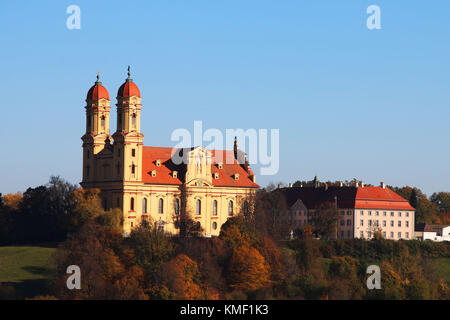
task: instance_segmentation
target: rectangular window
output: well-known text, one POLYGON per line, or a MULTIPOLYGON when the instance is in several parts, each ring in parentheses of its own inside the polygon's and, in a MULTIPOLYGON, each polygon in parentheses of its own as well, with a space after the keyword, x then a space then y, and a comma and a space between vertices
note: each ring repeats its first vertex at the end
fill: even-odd
POLYGON ((394 232, 390 232, 390 238, 394 238, 394 232))
POLYGON ((406 237, 408 240, 409 236, 409 232, 406 232, 406 237))
POLYGON ((360 220, 360 226, 364 226, 364 220, 360 220))
POLYGON ((349 229, 347 232, 347 237, 350 238, 351 236, 351 232, 349 229))
POLYGON ((352 219, 347 219, 347 226, 350 226, 352 221, 350 220, 352 219))
POLYGON ((409 221, 404 222, 406 223, 406 227, 409 227, 409 221))
POLYGON ((383 213, 383 216, 387 216, 385 215, 387 214, 385 210, 383 213))
POLYGON ((383 238, 386 238, 386 232, 384 231, 382 232, 383 238))
POLYGON ((391 212, 391 217, 395 216, 394 215, 394 212, 391 212))
POLYGON ((398 221, 398 227, 401 227, 401 221, 398 221))
POLYGON ((383 227, 386 227, 386 220, 383 220, 383 227))
POLYGON ((390 221, 390 226, 393 227, 394 225, 394 221, 390 221))
POLYGON ((372 220, 369 220, 368 223, 369 226, 372 226, 372 220))
POLYGON ((379 216, 379 211, 376 211, 376 216, 379 216))
POLYGON ((401 217, 402 215, 402 213, 400 212, 398 212, 398 217, 401 217))
POLYGON ((362 231, 360 231, 360 238, 364 238, 364 232, 362 231))
POLYGON ((409 217, 409 212, 406 212, 406 217, 409 217))
POLYGON ((340 220, 340 225, 343 226, 345 225, 345 220, 340 220))
POLYGON ((398 239, 401 239, 401 232, 398 232, 398 239))
POLYGON ((135 157, 135 149, 132 149, 132 157, 135 157))
POLYGON ((360 211, 361 216, 364 216, 364 211, 360 211))
POLYGON ((368 215, 371 216, 372 214, 372 212, 370 211, 368 211, 368 215))

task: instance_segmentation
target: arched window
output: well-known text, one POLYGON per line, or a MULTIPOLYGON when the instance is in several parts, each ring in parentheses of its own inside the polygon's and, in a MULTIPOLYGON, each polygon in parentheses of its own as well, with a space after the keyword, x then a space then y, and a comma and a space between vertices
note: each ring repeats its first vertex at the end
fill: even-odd
POLYGON ((215 230, 217 229, 217 222, 213 222, 212 225, 212 229, 215 230))
POLYGON ((145 198, 143 198, 142 207, 142 213, 147 213, 147 199, 145 198))
POLYGON ((233 216, 233 201, 230 200, 229 202, 228 213, 229 216, 233 216))
POLYGON ((135 207, 134 203, 134 199, 133 196, 130 200, 130 210, 133 211, 134 211, 134 207, 135 207))
POLYGON ((164 202, 162 198, 159 199, 158 212, 161 214, 163 214, 164 210, 163 211, 163 206, 164 202))
POLYGON ((135 167, 134 163, 131 167, 131 173, 134 174, 135 174, 135 167))
POLYGON ((105 129, 105 116, 102 116, 101 119, 101 128, 104 129, 105 129))
POLYGON ((196 203, 196 213, 197 215, 201 215, 201 200, 198 199, 196 203))
POLYGON ((136 126, 136 115, 134 112, 132 115, 132 125, 133 127, 136 126))
POLYGON ((213 203, 213 216, 216 216, 217 214, 217 200, 214 200, 213 203))
POLYGON ((176 215, 179 215, 180 209, 180 201, 179 199, 175 199, 174 202, 174 210, 176 215))

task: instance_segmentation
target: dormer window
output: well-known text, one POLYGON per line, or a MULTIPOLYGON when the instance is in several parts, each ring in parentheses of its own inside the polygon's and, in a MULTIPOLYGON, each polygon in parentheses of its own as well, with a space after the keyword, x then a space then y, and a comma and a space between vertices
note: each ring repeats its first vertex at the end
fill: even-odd
POLYGON ((236 173, 235 172, 234 177, 235 180, 239 180, 239 175, 240 174, 236 173))
POLYGON ((214 179, 217 179, 215 180, 219 179, 219 173, 217 172, 215 173, 214 174, 214 179))
POLYGON ((177 171, 173 171, 172 176, 174 177, 172 178, 177 178, 177 174, 178 172, 177 171))
POLYGON ((161 160, 156 160, 156 166, 159 167, 161 166, 161 160))
POLYGON ((156 170, 152 170, 151 172, 151 176, 154 177, 156 177, 156 170))
POLYGON ((218 169, 223 169, 223 163, 219 162, 221 163, 218 163, 217 167, 218 165, 218 169))

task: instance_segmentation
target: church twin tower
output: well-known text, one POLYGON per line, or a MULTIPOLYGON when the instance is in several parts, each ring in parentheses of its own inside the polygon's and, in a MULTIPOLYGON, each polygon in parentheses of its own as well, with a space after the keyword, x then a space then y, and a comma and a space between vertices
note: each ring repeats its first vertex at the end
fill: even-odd
POLYGON ((144 136, 141 132, 140 124, 141 106, 141 97, 139 89, 132 79, 128 69, 128 77, 118 90, 117 99, 117 128, 114 134, 110 135, 110 95, 98 78, 86 96, 86 131, 82 138, 83 144, 83 177, 81 185, 84 189, 96 188, 101 191, 100 195, 104 209, 121 208, 123 215, 123 230, 126 235, 144 220, 151 221, 168 233, 178 234, 180 226, 180 212, 189 214, 206 235, 218 235, 222 224, 232 217, 245 199, 259 188, 254 179, 254 175, 247 162, 239 162, 237 157, 243 153, 237 150, 237 142, 233 150, 207 150, 200 146, 191 148, 177 149, 170 147, 157 147, 143 146, 144 136), (174 152, 183 154, 184 163, 176 163, 171 160, 174 152))
MULTIPOLYGON (((117 131, 110 137, 110 99, 108 91, 99 80, 99 74, 97 80, 88 92, 86 100, 86 132, 83 136, 83 179, 82 184, 83 188, 99 187, 97 183, 105 180, 112 181, 141 181, 142 149, 144 136, 140 131, 141 98, 139 89, 130 76, 130 72, 128 67, 128 76, 125 82, 120 86, 117 96, 117 131)), ((111 207, 111 205, 106 204, 105 207, 111 207)))

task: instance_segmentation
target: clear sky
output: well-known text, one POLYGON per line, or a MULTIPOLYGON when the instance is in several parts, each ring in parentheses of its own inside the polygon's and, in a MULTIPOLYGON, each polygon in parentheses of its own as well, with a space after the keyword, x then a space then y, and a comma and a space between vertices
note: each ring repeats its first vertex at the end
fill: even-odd
MULTIPOLYGON (((195 1, 86 1, 0 1, 0 86, 1 104, 0 193, 15 192, 46 183, 50 175, 59 175, 72 182, 81 182, 82 151, 80 137, 84 134, 86 93, 94 83, 97 70, 101 70, 101 80, 109 91, 114 105, 117 89, 126 77, 126 65, 132 65, 132 76, 139 87, 143 98, 142 125, 145 145, 173 146, 170 135, 177 128, 193 129, 194 120, 202 120, 204 128, 280 129, 280 170, 276 176, 257 176, 257 182, 264 185, 271 181, 292 182, 299 179, 310 179, 316 174, 323 180, 342 180, 355 178, 374 184, 384 181, 392 186, 414 185, 429 194, 435 191, 450 191, 450 2, 446 0, 435 1, 327 0, 305 1, 295 0, 195 1), (81 8, 81 30, 66 29, 67 7, 73 3, 81 8), (366 8, 374 3, 381 8, 381 30, 368 30, 366 8)), ((112 133, 115 128, 115 114, 112 114, 112 133)))

